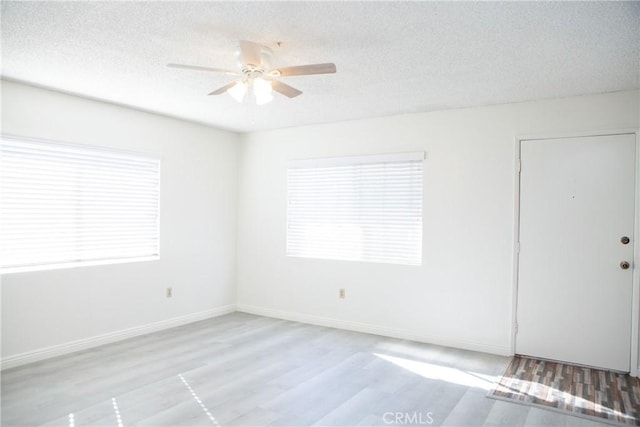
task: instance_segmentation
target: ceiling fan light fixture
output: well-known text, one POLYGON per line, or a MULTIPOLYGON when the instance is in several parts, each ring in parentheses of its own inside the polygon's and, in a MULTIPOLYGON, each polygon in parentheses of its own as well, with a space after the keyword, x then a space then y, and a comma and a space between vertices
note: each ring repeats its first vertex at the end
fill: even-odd
POLYGON ((242 103, 248 88, 246 87, 248 86, 246 82, 239 81, 227 91, 231 97, 233 97, 237 102, 242 103))
POLYGON ((268 103, 273 100, 273 90, 270 82, 262 78, 258 77, 253 80, 253 92, 255 99, 257 105, 263 105, 268 103))
POLYGON ((224 69, 182 64, 166 64, 170 67, 190 70, 205 71, 230 75, 239 76, 239 80, 230 82, 209 93, 208 95, 220 95, 227 92, 239 103, 243 103, 248 93, 249 103, 254 103, 258 105, 263 105, 272 101, 274 91, 289 98, 294 98, 302 94, 301 91, 280 81, 280 77, 298 76, 324 74, 331 74, 336 72, 336 66, 332 63, 325 63, 291 66, 275 69, 271 69, 271 58, 274 50, 262 45, 242 39, 237 53, 240 71, 235 71, 224 69))

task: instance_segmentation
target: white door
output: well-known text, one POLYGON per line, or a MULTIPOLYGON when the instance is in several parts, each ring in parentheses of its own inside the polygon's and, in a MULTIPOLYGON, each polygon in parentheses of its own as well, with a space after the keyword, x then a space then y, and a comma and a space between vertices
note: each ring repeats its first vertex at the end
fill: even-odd
POLYGON ((516 353, 530 356, 629 372, 630 358, 635 180, 635 136, 631 134, 521 141, 520 207, 520 245, 518 283, 516 353))

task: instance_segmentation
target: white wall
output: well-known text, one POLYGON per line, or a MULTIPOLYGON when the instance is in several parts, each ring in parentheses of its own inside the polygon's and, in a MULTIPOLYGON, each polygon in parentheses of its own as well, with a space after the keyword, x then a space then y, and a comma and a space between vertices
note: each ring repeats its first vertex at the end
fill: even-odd
POLYGON ((515 136, 638 127, 638 91, 407 115, 262 132, 243 136, 239 157, 238 308, 245 311, 398 336, 501 354, 510 353, 512 319, 513 281, 515 136), (418 267, 294 258, 286 258, 286 161, 291 159, 414 151, 425 150, 428 156, 425 164, 423 265, 418 267), (338 290, 346 287, 346 300, 338 300, 338 290))
POLYGON ((2 131, 27 136, 153 152, 162 155, 161 261, 111 265, 4 275, 2 279, 2 359, 16 362, 33 360, 43 348, 72 349, 69 343, 107 336, 117 337, 120 331, 232 310, 237 298, 241 310, 505 354, 510 351, 512 305, 514 197, 514 157, 516 136, 639 127, 638 91, 399 116, 261 132, 242 136, 138 111, 10 82, 2 82, 2 131), (288 159, 426 150, 423 263, 421 267, 292 258, 285 257, 286 219, 286 163, 288 159), (338 300, 337 288, 347 289, 347 299, 338 300), (166 300, 163 289, 174 287, 174 297, 166 300))
POLYGON ((123 148, 161 154, 161 257, 159 261, 97 266, 4 275, 2 279, 2 361, 31 361, 35 351, 51 347, 59 347, 74 341, 91 339, 180 317, 191 320, 218 312, 233 310, 236 297, 235 277, 237 173, 236 167, 238 135, 195 124, 10 82, 2 81, 2 132, 63 141, 123 148), (173 298, 165 299, 165 289, 173 286, 173 298))

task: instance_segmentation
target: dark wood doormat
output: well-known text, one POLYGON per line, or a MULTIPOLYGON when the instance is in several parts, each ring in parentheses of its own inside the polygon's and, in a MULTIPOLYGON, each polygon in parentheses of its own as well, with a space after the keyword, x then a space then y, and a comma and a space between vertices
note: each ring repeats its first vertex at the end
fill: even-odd
POLYGON ((488 397, 534 406, 617 425, 633 425, 640 426, 640 379, 617 373, 608 371, 516 356, 508 366, 505 373, 498 382, 494 390, 490 391, 488 397))

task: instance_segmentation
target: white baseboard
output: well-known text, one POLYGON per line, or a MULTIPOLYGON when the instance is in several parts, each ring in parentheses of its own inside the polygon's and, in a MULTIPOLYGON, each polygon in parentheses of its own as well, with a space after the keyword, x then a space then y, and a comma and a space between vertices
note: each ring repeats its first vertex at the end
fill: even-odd
POLYGON ((425 336, 411 331, 363 323, 342 320, 294 312, 283 311, 243 304, 237 304, 237 311, 269 317, 347 330, 366 333, 383 336, 451 347, 499 355, 506 356, 512 355, 509 345, 502 346, 463 341, 453 340, 441 337, 431 336, 425 336))
POLYGON ((230 304, 225 306, 173 318, 145 325, 40 349, 6 357, 0 361, 0 371, 34 362, 138 336, 238 311, 258 315, 341 329, 421 342, 488 353, 507 356, 511 354, 509 346, 502 346, 488 345, 480 343, 454 340, 432 336, 425 336, 411 331, 363 323, 349 321, 300 313, 272 309, 242 304, 230 304))
POLYGON ((236 308, 235 303, 211 309, 144 325, 75 341, 27 352, 2 358, 0 362, 0 370, 7 369, 42 360, 78 351, 158 331, 230 313, 235 312, 236 308))

